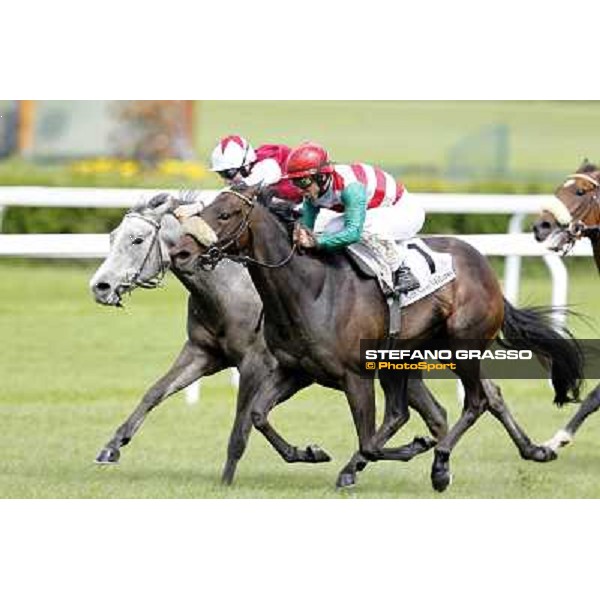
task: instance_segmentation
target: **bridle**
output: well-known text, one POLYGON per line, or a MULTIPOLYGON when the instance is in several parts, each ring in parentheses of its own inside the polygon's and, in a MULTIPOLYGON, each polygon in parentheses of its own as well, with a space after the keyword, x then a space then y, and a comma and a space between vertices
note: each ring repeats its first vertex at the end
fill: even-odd
POLYGON ((163 254, 159 237, 159 232, 161 227, 161 223, 151 218, 136 212, 130 212, 125 215, 125 218, 138 218, 150 224, 154 229, 148 249, 139 267, 129 279, 127 283, 130 287, 137 286, 147 289, 153 289, 159 286, 162 282, 168 269, 164 266, 169 263, 164 261, 163 254), (142 273, 151 254, 156 247, 160 268, 159 274, 147 280, 140 279, 142 273))
POLYGON ((596 190, 596 193, 583 201, 579 205, 570 215, 570 221, 566 223, 558 223, 559 228, 568 235, 567 242, 563 245, 562 254, 564 256, 572 249, 576 241, 583 236, 590 237, 600 233, 600 225, 596 225, 588 226, 583 223, 583 219, 595 206, 600 207, 599 195, 600 193, 600 182, 589 175, 584 173, 574 173, 569 175, 565 179, 565 183, 573 179, 582 179, 593 185, 596 190))
POLYGON ((288 256, 278 263, 274 264, 270 264, 262 262, 248 255, 230 254, 225 252, 231 247, 237 248, 237 244, 242 236, 248 231, 252 232, 250 224, 250 217, 254 208, 256 200, 256 195, 249 197, 236 190, 230 188, 221 193, 229 193, 234 195, 243 201, 249 208, 243 215, 243 217, 235 231, 225 240, 220 242, 216 242, 208 246, 206 252, 199 255, 198 260, 202 268, 206 270, 214 270, 218 263, 223 259, 228 259, 246 266, 250 264, 266 268, 273 269, 282 267, 289 263, 293 256, 297 248, 295 241, 288 256))

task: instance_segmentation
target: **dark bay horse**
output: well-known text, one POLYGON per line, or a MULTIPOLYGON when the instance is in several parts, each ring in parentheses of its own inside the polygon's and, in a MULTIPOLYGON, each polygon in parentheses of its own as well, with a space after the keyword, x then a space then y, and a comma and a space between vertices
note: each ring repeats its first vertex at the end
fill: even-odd
MULTIPOLYGON (((261 318, 262 304, 246 269, 235 262, 223 261, 219 268, 210 272, 200 270, 190 276, 174 269, 175 275, 190 293, 187 310, 187 339, 171 368, 147 390, 139 404, 101 451, 96 460, 102 464, 116 464, 120 458, 120 449, 131 441, 150 411, 171 395, 198 379, 231 367, 239 368, 240 378, 235 418, 228 445, 227 459, 222 478, 225 483, 232 483, 237 464, 246 447, 251 426, 250 409, 259 397, 268 404, 274 406, 283 402, 297 391, 311 384, 313 380, 304 374, 291 372, 281 366, 265 345, 261 318)), ((193 198, 176 198, 162 193, 147 202, 141 203, 127 213, 119 226, 111 235, 111 252, 91 279, 90 287, 96 301, 107 306, 121 306, 122 295, 138 287, 155 288, 171 265, 169 251, 181 238, 181 226, 172 211, 183 203, 192 202, 193 198)), ((447 432, 446 413, 419 379, 409 383, 409 403, 423 418, 436 440, 447 432)), ((329 460, 328 455, 316 445, 300 448, 291 445, 271 431, 262 430, 268 440, 285 461, 315 463, 329 460)), ((425 438, 417 438, 407 449, 407 458, 430 446, 434 443, 425 438)), ((364 463, 357 463, 356 468, 364 467, 364 463)))
MULTIPOLYGON (((555 191, 555 196, 535 222, 533 226, 534 235, 537 241, 545 243, 550 249, 566 254, 578 238, 587 237, 591 241, 594 259, 599 275, 600 273, 600 167, 591 163, 586 158, 575 173, 567 176, 565 180, 555 191)), ((591 391, 581 404, 579 408, 563 429, 559 430, 546 445, 555 450, 570 443, 578 429, 589 416, 600 408, 600 385, 591 391)))
MULTIPOLYGON (((373 381, 362 377, 358 343, 362 339, 382 339, 386 336, 387 305, 376 281, 359 275, 343 254, 320 255, 296 253, 287 228, 272 212, 259 203, 259 188, 242 186, 223 191, 199 216, 204 234, 180 243, 170 252, 178 269, 191 273, 203 265, 214 265, 226 256, 245 262, 264 306, 264 334, 269 348, 281 364, 293 371, 305 373, 323 385, 342 390, 346 395, 358 436, 360 455, 367 460, 398 460, 400 449, 383 447, 402 424, 406 408, 403 394, 398 394, 394 410, 387 411, 382 426, 376 431, 373 381)), ((420 341, 433 338, 452 340, 477 340, 483 350, 502 330, 506 344, 516 348, 527 347, 551 362, 556 403, 561 404, 578 397, 582 370, 582 357, 551 341, 564 339, 538 311, 517 309, 504 299, 495 275, 485 258, 470 246, 454 238, 424 238, 431 250, 452 253, 457 278, 428 297, 403 309, 402 339, 420 341)), ((456 369, 465 389, 464 409, 458 421, 437 445, 431 475, 433 487, 441 492, 450 484, 449 455, 462 436, 487 409, 501 422, 524 458, 544 462, 556 457, 549 449, 532 444, 509 412, 497 387, 491 381, 480 379, 480 361, 468 361, 456 369)), ((259 430, 267 425, 270 406, 260 399, 252 410, 252 421, 259 430)), ((343 470, 337 485, 345 485, 347 473, 343 470)))

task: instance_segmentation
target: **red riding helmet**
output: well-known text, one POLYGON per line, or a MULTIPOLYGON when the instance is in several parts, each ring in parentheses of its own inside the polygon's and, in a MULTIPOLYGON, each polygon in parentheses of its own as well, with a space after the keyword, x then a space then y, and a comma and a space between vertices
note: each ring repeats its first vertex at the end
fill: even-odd
POLYGON ((285 179, 299 178, 313 175, 319 173, 329 173, 333 172, 333 166, 331 165, 327 151, 321 145, 311 142, 305 142, 291 151, 286 162, 286 168, 285 179))

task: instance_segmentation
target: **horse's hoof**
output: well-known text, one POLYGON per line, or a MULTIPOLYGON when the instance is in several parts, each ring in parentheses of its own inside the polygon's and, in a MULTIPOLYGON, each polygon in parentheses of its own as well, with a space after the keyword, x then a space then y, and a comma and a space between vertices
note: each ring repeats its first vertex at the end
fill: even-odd
POLYGON ((322 449, 316 445, 311 445, 306 448, 306 452, 307 456, 309 462, 318 463, 327 462, 331 461, 331 457, 322 449))
POLYGON ((452 482, 452 474, 448 471, 440 471, 432 473, 431 479, 433 488, 438 492, 444 492, 452 482))
POLYGON ((336 484, 336 489, 343 489, 354 486, 356 483, 356 479, 354 473, 341 473, 338 477, 336 484))
POLYGON ((118 464, 120 457, 120 451, 117 449, 109 447, 104 447, 100 452, 94 461, 98 464, 106 465, 111 464, 118 464))
POLYGON ((234 478, 233 473, 225 472, 222 475, 221 480, 221 484, 228 487, 232 485, 233 481, 234 478))
POLYGON ((531 454, 530 459, 536 462, 549 462, 555 460, 558 456, 556 452, 552 449, 548 447, 544 446, 536 446, 531 454))

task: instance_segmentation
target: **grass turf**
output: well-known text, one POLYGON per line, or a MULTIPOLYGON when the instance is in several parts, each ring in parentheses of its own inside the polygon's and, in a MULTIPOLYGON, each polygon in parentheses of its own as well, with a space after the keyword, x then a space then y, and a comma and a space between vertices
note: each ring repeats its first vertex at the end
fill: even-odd
MULTIPOLYGON (((190 408, 179 393, 152 413, 132 443, 124 449, 119 467, 100 467, 92 463, 95 455, 133 408, 148 385, 168 368, 184 340, 185 293, 170 275, 165 290, 139 291, 131 295, 123 312, 94 305, 86 286, 96 264, 0 262, 0 331, 3 339, 0 363, 0 418, 3 425, 0 441, 0 497, 21 498, 419 498, 439 497, 428 482, 432 454, 419 457, 410 463, 378 463, 369 467, 351 492, 340 494, 333 489, 336 474, 356 446, 355 434, 343 395, 315 386, 278 408, 273 414, 273 423, 295 444, 320 443, 335 459, 330 463, 318 465, 286 465, 257 432, 253 432, 233 487, 225 488, 218 483, 234 409, 234 395, 226 372, 204 380, 200 401, 190 408)), ((455 480, 443 498, 510 498, 600 497, 600 481, 597 477, 599 419, 592 417, 580 432, 574 445, 564 450, 558 461, 541 465, 522 461, 504 431, 489 415, 484 415, 458 446, 451 461, 455 480)), ((503 381, 502 388, 512 410, 533 439, 544 440, 566 421, 574 407, 558 410, 551 405, 551 391, 545 381, 503 381)), ((594 299, 598 283, 590 261, 570 260, 571 277, 570 304, 595 319, 600 314, 594 299)), ((534 304, 549 302, 548 276, 534 261, 525 261, 523 298, 534 304)), ((454 382, 435 382, 431 386, 455 420, 459 409, 454 382)), ((405 442, 426 429, 415 415, 395 440, 405 442)), ((597 337, 588 324, 573 321, 572 326, 581 337, 597 337)))

